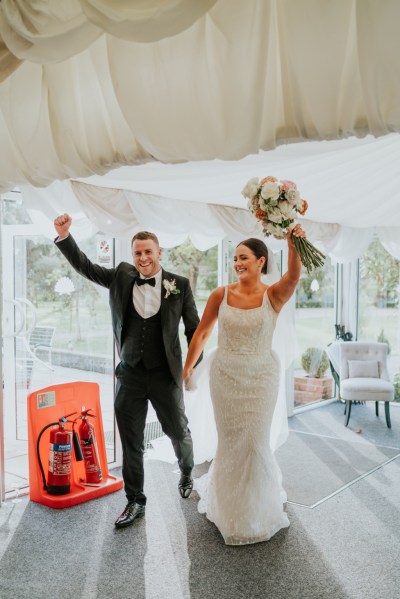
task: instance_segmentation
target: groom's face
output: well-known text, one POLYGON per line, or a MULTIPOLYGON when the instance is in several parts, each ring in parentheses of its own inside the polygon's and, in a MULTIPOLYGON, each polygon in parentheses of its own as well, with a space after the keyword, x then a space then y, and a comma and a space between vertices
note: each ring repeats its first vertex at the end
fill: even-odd
POLYGON ((153 276, 160 270, 160 266, 159 262, 161 257, 162 250, 155 241, 151 239, 141 240, 136 239, 132 245, 132 254, 135 267, 144 277, 148 278, 153 276))

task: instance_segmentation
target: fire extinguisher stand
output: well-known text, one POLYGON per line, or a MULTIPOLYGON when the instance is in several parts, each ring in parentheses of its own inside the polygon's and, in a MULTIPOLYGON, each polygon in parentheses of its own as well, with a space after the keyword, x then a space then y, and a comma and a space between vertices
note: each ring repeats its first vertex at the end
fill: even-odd
MULTIPOLYGON (((55 508, 63 508, 78 504, 116 491, 123 487, 123 482, 121 478, 109 474, 106 453, 98 384, 90 382, 73 382, 48 387, 32 392, 28 397, 28 436, 29 458, 30 500, 55 508), (42 476, 37 456, 37 440, 42 430, 49 423, 58 421, 63 415, 74 413, 79 417, 83 405, 92 408, 96 417, 93 421, 102 474, 102 480, 96 485, 86 483, 84 462, 79 462, 72 458, 70 491, 63 495, 51 495, 44 488, 42 476)), ((41 461, 46 479, 48 474, 50 427, 42 435, 39 448, 41 461)))

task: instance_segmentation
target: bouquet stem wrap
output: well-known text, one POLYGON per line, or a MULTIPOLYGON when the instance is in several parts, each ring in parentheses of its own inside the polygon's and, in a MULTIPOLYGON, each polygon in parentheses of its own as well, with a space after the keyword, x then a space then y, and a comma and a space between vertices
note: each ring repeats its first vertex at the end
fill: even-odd
MULTIPOLYGON (((288 180, 278 181, 275 177, 269 176, 260 180, 256 178, 250 179, 242 191, 242 195, 248 200, 248 208, 263 225, 263 231, 266 236, 272 235, 278 239, 285 239, 293 228, 296 214, 304 215, 308 207, 307 201, 302 199, 295 183, 288 180)), ((293 235, 292 240, 303 264, 309 273, 315 268, 323 266, 325 257, 319 250, 306 239, 293 235)))

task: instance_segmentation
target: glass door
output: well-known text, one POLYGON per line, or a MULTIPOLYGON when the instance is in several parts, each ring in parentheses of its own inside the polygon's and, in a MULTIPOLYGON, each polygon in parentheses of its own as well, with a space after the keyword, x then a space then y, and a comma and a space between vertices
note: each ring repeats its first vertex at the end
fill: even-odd
MULTIPOLYGON (((108 291, 85 280, 73 270, 51 240, 35 233, 35 229, 32 225, 2 226, 3 278, 3 314, 4 432, 5 492, 19 492, 29 485, 28 473, 26 400, 30 393, 48 386, 75 381, 91 381, 99 384, 103 423, 108 461, 111 465, 116 462, 114 414, 114 347, 110 313, 108 303, 108 291)), ((113 240, 97 235, 80 243, 81 248, 93 262, 110 267, 114 265, 115 244, 113 240)))
POLYGON ((311 404, 331 399, 335 396, 335 384, 331 372, 329 359, 326 350, 327 346, 335 340, 335 331, 334 324, 337 320, 336 315, 336 289, 337 267, 327 256, 324 266, 316 269, 309 274, 304 266, 295 293, 295 324, 298 348, 298 357, 295 362, 294 383, 294 408, 302 408, 311 404))

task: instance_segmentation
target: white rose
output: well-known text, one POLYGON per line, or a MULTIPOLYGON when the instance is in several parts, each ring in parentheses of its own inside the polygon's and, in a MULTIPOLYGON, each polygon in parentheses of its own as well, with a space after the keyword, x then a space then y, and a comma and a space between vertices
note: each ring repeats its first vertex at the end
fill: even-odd
POLYGON ((284 218, 282 213, 279 208, 273 208, 272 210, 268 210, 267 216, 268 220, 269 220, 275 223, 280 224, 284 218))
POLYGON ((261 190, 261 197, 265 199, 277 200, 279 198, 279 194, 280 192, 278 184, 274 182, 267 182, 262 185, 261 190))
POLYGON ((260 207, 258 197, 254 197, 249 199, 247 205, 249 210, 253 212, 256 212, 260 207))
POLYGON ((296 189, 291 189, 287 191, 286 190, 285 195, 286 199, 294 206, 298 206, 298 202, 300 201, 301 203, 301 199, 299 191, 296 189))
POLYGON ((278 200, 276 199, 269 199, 271 198, 264 199, 264 198, 260 196, 259 201, 259 207, 265 211, 268 211, 278 206, 278 200))
POLYGON ((287 219, 293 218, 293 206, 286 200, 279 202, 279 208, 281 211, 286 220, 287 219))
POLYGON ((246 198, 252 198, 257 194, 258 188, 258 178, 251 178, 247 183, 243 189, 241 193, 246 198))
POLYGON ((266 235, 267 236, 271 235, 278 239, 284 239, 286 235, 286 229, 282 229, 279 225, 275 225, 272 223, 266 223, 263 228, 264 231, 266 235))
POLYGON ((279 230, 280 229, 271 223, 266 223, 263 228, 264 228, 265 233, 268 235, 276 235, 276 234, 279 230))
POLYGON ((304 200, 300 197, 300 195, 299 194, 298 201, 297 199, 295 207, 299 210, 301 210, 302 209, 304 200))

